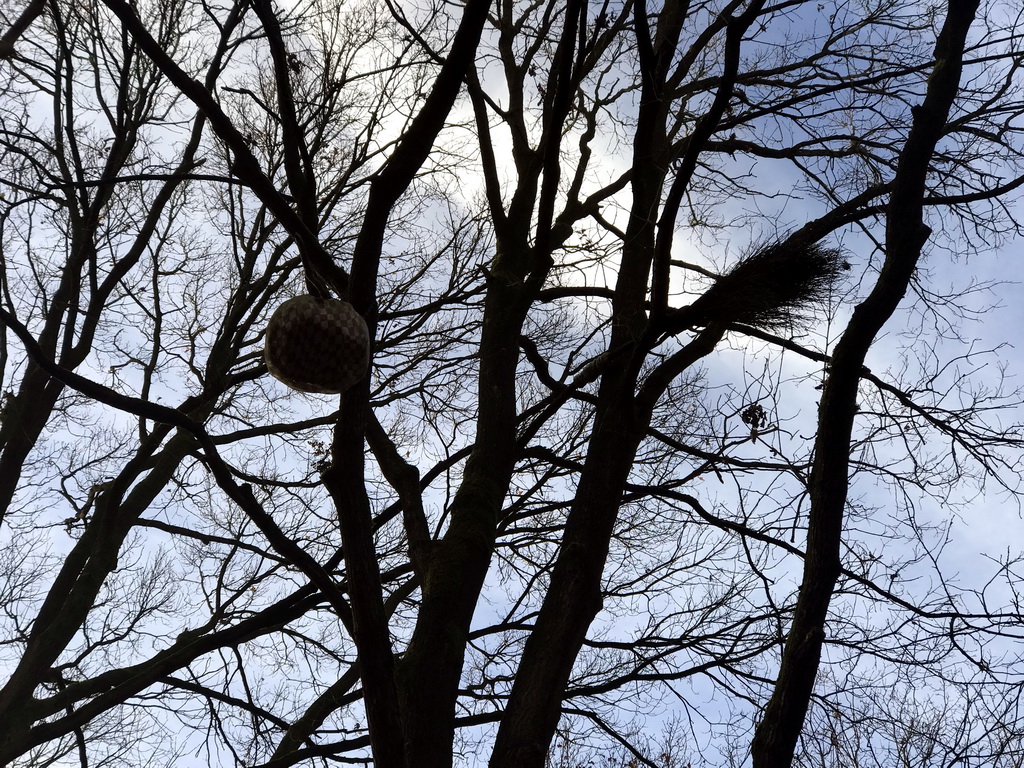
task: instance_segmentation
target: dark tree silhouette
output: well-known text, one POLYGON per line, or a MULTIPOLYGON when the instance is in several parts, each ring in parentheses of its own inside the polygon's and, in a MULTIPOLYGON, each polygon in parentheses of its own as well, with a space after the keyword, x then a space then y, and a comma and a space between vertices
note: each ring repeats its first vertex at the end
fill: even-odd
POLYGON ((1013 200, 1023 181, 1022 16, 1012 2, 778 2, 342 2, 54 0, 6 9, 0 45, 0 256, 3 399, 0 427, 0 763, 26 766, 130 764, 451 766, 638 765, 1018 765, 1024 757, 1019 551, 1012 547, 966 579, 950 573, 943 551, 973 500, 1006 505, 1016 498, 1022 439, 1008 356, 969 339, 986 312, 966 274, 1020 231, 1013 200), (299 394, 269 376, 263 355, 268 317, 287 299, 303 294, 347 300, 366 321, 372 352, 368 374, 339 396, 299 394))

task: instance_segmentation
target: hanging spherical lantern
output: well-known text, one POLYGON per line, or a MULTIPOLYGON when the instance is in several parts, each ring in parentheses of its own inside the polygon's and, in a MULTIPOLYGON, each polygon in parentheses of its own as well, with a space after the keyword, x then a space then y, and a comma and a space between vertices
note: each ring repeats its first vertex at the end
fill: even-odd
POLYGON ((286 300, 271 316, 266 332, 265 359, 269 373, 291 388, 304 392, 337 394, 350 387, 365 375, 369 360, 369 336, 365 321, 347 301, 305 295, 286 300))

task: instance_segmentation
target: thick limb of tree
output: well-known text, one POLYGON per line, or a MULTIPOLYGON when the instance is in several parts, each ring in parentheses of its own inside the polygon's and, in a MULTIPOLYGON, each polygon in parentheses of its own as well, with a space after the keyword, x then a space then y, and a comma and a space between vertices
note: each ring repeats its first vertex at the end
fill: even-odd
MULTIPOLYGON (((375 764, 381 768, 433 764, 431 760, 450 760, 450 749, 447 757, 412 747, 406 754, 406 741, 398 736, 405 733, 410 714, 402 711, 372 528, 370 507, 364 481, 364 437, 369 416, 369 374, 344 397, 333 441, 334 465, 323 477, 338 510, 350 591, 354 625, 353 638, 358 649, 368 724, 375 764)), ((391 210, 413 180, 428 155, 453 106, 467 73, 471 69, 491 0, 473 0, 467 4, 448 55, 423 106, 380 173, 372 180, 365 214, 353 255, 350 294, 353 305, 366 319, 372 345, 377 325, 377 278, 384 237, 391 210)))
POLYGON ((860 375, 868 349, 905 295, 929 232, 922 221, 928 166, 945 126, 959 86, 966 37, 978 6, 977 0, 950 0, 946 19, 935 48, 935 66, 923 104, 914 111, 913 127, 902 151, 886 215, 886 257, 879 279, 869 296, 856 309, 832 357, 831 371, 822 396, 809 492, 811 501, 802 587, 784 648, 778 679, 752 744, 754 768, 784 768, 791 764, 809 704, 825 638, 825 628, 829 605, 839 573, 844 510, 847 498, 851 439, 860 375))

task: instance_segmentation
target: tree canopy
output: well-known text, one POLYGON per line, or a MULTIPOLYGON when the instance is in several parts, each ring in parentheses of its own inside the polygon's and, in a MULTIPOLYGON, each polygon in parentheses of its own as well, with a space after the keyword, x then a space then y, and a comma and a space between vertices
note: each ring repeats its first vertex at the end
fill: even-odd
POLYGON ((655 766, 1019 766, 1024 758, 1024 551, 1014 538, 1024 435, 1012 334, 985 322, 1014 297, 1011 262, 993 260, 1022 234, 1017 194, 1024 180, 1024 13, 1013 0, 463 0, 300 0, 37 0, 3 5, 0 69, 0 765, 434 766, 655 766), (288 298, 347 300, 365 322, 372 352, 366 374, 340 395, 300 393, 267 373, 267 321, 288 298))

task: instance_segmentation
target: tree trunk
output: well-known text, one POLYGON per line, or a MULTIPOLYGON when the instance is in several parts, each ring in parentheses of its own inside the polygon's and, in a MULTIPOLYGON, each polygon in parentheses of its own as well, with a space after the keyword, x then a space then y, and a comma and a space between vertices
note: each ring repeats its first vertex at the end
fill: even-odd
POLYGON ((923 222, 923 205, 928 167, 937 142, 941 137, 959 85, 965 39, 978 7, 978 0, 950 0, 947 18, 936 45, 936 61, 923 106, 914 109, 913 127, 901 155, 886 216, 886 258, 877 283, 867 299, 855 309, 848 327, 836 347, 821 401, 813 467, 809 483, 810 507, 803 579, 775 688, 754 737, 752 752, 754 768, 785 768, 791 765, 812 694, 826 633, 825 628, 829 605, 841 567, 840 558, 844 508, 847 497, 850 446, 860 375, 868 349, 905 294, 929 232, 923 222))

